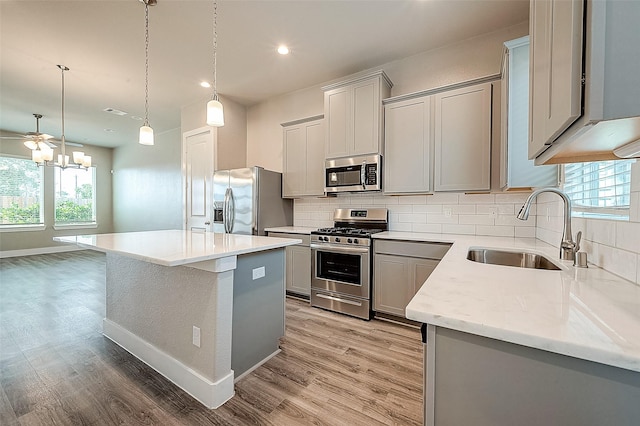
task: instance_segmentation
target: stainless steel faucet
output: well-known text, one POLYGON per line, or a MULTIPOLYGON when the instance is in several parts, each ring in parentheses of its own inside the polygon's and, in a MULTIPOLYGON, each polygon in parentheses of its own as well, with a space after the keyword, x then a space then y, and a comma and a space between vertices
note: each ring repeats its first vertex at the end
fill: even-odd
POLYGON ((541 193, 546 192, 550 192, 558 194, 563 199, 564 207, 564 226, 561 244, 560 245, 560 259, 565 260, 575 260, 575 254, 579 247, 578 243, 573 241, 571 226, 571 201, 567 194, 556 188, 542 188, 531 193, 518 213, 517 218, 521 220, 526 220, 528 219, 530 207, 533 200, 541 193))

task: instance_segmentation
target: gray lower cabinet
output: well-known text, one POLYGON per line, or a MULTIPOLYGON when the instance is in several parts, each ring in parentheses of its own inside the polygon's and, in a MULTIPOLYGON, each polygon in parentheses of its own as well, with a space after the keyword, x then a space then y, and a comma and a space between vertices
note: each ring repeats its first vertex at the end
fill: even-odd
POLYGON ((287 293, 309 297, 311 290, 311 261, 310 236, 302 234, 284 233, 269 232, 268 236, 273 237, 303 239, 302 244, 285 247, 286 267, 285 287, 287 293))
POLYGON ((638 425, 640 420, 640 373, 568 356, 427 324, 426 329, 425 364, 424 374, 425 426, 467 425, 482 426, 508 425, 529 426, 594 426, 609 425, 624 426, 638 425))
POLYGON ((405 313, 405 308, 435 268, 450 246, 449 244, 383 240, 374 240, 374 258, 373 301, 374 311, 404 317, 405 313))

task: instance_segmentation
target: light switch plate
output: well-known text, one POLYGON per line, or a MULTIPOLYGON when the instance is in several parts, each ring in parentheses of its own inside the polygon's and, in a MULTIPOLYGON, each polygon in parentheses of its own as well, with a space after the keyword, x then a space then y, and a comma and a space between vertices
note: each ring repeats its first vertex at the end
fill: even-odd
POLYGON ((193 326, 193 332, 192 341, 194 346, 199 347, 200 347, 200 341, 201 335, 200 328, 195 326, 193 326))

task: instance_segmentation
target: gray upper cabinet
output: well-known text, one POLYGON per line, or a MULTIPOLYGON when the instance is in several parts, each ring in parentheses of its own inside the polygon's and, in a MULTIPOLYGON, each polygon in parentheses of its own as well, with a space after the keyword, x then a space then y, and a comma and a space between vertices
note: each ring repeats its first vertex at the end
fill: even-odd
POLYGON ((531 64, 531 94, 529 154, 530 159, 536 156, 554 139, 580 116, 581 102, 583 6, 585 0, 532 0, 530 4, 531 64))
POLYGON ((307 196, 324 196, 324 146, 325 136, 322 116, 318 116, 283 124, 284 148, 283 161, 283 198, 295 198, 307 196))
POLYGON ((385 194, 422 193, 431 191, 431 169, 433 145, 432 110, 433 96, 421 96, 415 98, 397 102, 392 102, 385 104, 385 135, 383 187, 385 194))
POLYGON ((434 191, 490 191, 491 135, 492 101, 492 83, 484 83, 436 94, 435 99, 434 143, 435 147, 434 166, 434 191))
POLYGON ((551 165, 543 166, 535 166, 534 161, 528 159, 529 88, 529 37, 525 36, 505 43, 505 48, 503 62, 501 100, 501 117, 500 186, 503 190, 522 189, 528 189, 532 187, 557 186, 558 182, 558 166, 551 165))
POLYGON ((530 13, 531 68, 529 158, 535 158, 536 164, 564 163, 615 159, 614 149, 640 138, 640 63, 638 59, 640 7, 640 1, 594 0, 532 0, 530 13))
POLYGON ((323 87, 324 95, 324 112, 326 123, 325 157, 329 159, 356 155, 381 153, 383 144, 383 118, 382 99, 389 96, 392 83, 383 71, 378 72, 354 79, 323 87))

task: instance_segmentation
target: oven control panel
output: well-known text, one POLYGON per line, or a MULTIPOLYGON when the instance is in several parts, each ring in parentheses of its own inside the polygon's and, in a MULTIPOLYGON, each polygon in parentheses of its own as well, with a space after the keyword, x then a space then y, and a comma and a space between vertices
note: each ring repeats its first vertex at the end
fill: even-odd
POLYGON ((370 246, 371 239, 367 237, 356 237, 320 235, 311 235, 311 243, 319 243, 332 244, 345 245, 366 246, 366 247, 370 246))

